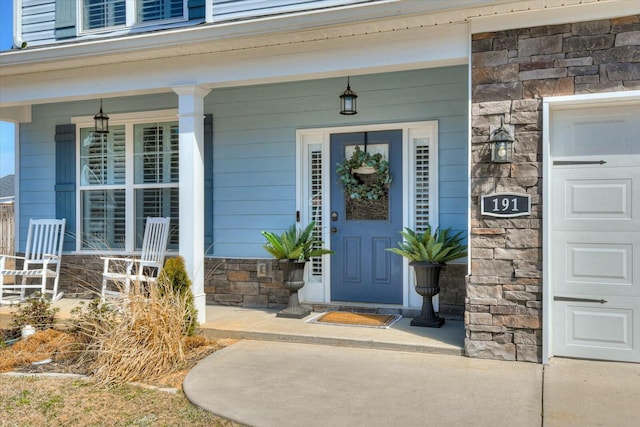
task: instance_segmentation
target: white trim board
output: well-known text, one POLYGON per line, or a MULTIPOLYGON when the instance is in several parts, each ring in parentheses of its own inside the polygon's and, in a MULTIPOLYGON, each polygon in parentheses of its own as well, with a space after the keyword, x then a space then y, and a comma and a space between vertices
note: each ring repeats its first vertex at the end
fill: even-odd
MULTIPOLYGON (((403 205, 403 227, 414 227, 411 199, 411 182, 409 168, 412 157, 409 152, 413 146, 415 138, 429 138, 430 154, 429 160, 430 168, 429 192, 431 204, 429 213, 431 225, 438 227, 438 120, 431 121, 407 122, 302 129, 296 130, 296 210, 301 213, 300 221, 303 225, 310 221, 306 212, 308 166, 306 161, 309 146, 316 145, 321 147, 323 160, 322 183, 331 183, 329 157, 330 135, 338 133, 361 132, 369 132, 387 130, 402 130, 403 136, 402 183, 403 205)), ((330 303, 330 279, 331 257, 325 255, 322 282, 311 282, 299 291, 301 299, 306 302, 330 303)), ((403 259, 403 307, 420 308, 423 299, 413 290, 413 277, 410 273, 408 261, 403 259)), ((330 223, 328 219, 330 214, 330 186, 323 186, 323 199, 322 214, 324 218, 322 236, 324 242, 330 242, 330 223)), ((437 310, 437 297, 434 301, 437 310)), ((377 306, 381 304, 371 304, 377 306)))

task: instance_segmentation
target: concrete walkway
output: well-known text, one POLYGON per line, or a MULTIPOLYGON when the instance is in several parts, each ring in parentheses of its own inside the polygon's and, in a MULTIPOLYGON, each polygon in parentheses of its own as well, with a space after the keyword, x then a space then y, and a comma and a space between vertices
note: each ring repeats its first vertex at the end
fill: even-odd
MULTIPOLYGON (((207 323, 201 325, 207 336, 237 338, 243 340, 201 361, 185 378, 184 389, 187 397, 196 404, 216 414, 252 426, 429 426, 551 426, 555 427, 612 426, 640 426, 640 364, 630 364, 553 358, 548 365, 463 358, 464 327, 461 322, 449 321, 440 329, 411 327, 407 318, 388 329, 379 329, 311 324, 302 320, 277 318, 274 310, 213 306, 207 306, 207 323)), ((64 319, 80 301, 64 298, 53 305, 60 309, 59 318, 64 319)), ((8 323, 13 307, 0 307, 0 323, 8 323)))
POLYGON ((218 415, 252 426, 495 426, 640 426, 640 365, 605 362, 581 361, 555 358, 546 368, 538 364, 471 359, 465 357, 319 345, 245 340, 207 357, 187 375, 183 387, 188 398, 195 404, 218 415))

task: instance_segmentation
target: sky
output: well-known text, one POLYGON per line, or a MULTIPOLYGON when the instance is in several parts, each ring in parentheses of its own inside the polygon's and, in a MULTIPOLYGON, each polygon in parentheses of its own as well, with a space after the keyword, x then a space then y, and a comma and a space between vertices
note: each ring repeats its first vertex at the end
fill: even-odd
MULTIPOLYGON (((13 124, 6 122, 0 122, 0 177, 7 175, 14 174, 15 164, 14 137, 15 133, 13 124)), ((12 0, 0 0, 0 51, 11 49, 13 36, 12 25, 13 25, 12 0)))

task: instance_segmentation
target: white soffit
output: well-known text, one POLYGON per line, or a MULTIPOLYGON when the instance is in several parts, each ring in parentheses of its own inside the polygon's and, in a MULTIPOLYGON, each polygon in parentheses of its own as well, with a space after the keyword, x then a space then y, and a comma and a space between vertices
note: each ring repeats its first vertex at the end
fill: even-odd
POLYGON ((0 105, 7 106, 23 103, 37 103, 119 96, 127 96, 146 93, 168 92, 173 87, 186 84, 197 84, 212 88, 290 81, 380 72, 406 70, 466 63, 468 51, 468 25, 447 25, 437 29, 429 27, 384 34, 375 34, 365 37, 352 37, 290 45, 273 46, 251 51, 235 51, 222 53, 194 54, 188 56, 123 62, 72 69, 2 77, 3 87, 0 93, 0 105))

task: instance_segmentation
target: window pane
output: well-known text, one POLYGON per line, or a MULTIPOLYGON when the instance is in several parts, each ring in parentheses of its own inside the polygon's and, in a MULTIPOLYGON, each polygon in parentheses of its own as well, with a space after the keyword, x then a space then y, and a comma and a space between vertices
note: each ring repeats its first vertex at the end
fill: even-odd
POLYGON ((430 148, 428 138, 417 138, 413 140, 415 144, 414 159, 415 201, 415 210, 414 214, 415 218, 415 227, 416 231, 423 232, 429 227, 429 211, 430 207, 429 190, 429 150, 430 148))
POLYGON ((121 189, 119 190, 98 190, 82 191, 82 249, 123 249, 125 241, 125 191, 121 189))
POLYGON ((104 185, 123 184, 125 181, 125 130, 124 126, 113 126, 108 134, 96 134, 92 130, 87 128, 81 129, 80 163, 81 177, 81 185, 104 185))
POLYGON ((144 233, 144 227, 147 217, 171 217, 168 248, 178 249, 179 239, 178 227, 179 213, 179 192, 178 188, 157 188, 155 189, 137 189, 135 192, 136 208, 135 212, 136 236, 136 249, 141 249, 144 233))
POLYGON ((177 121, 172 123, 161 123, 138 125, 134 126, 134 135, 135 141, 134 154, 135 184, 153 183, 178 183, 178 164, 179 138, 177 121))
POLYGON ((183 0, 139 0, 137 4, 137 22, 144 22, 175 18, 180 18, 184 16, 183 7, 184 3, 183 0))
POLYGON ((84 0, 83 21, 85 30, 104 28, 107 27, 125 25, 126 21, 126 9, 125 0, 84 0))

